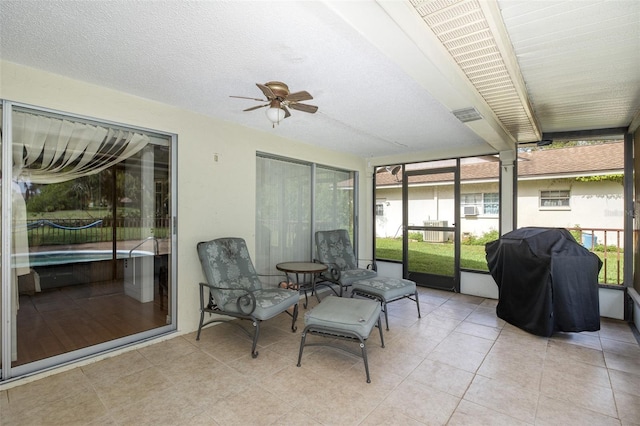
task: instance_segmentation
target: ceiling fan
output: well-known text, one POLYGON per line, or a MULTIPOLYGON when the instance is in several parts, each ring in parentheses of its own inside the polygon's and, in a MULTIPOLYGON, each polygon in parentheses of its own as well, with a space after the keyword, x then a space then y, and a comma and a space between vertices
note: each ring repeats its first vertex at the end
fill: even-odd
POLYGON ((272 81, 264 84, 256 83, 257 86, 262 92, 267 99, 262 99, 239 96, 229 96, 235 98, 248 99, 266 103, 245 109, 242 111, 250 111, 265 107, 268 107, 266 111, 267 118, 272 122, 274 127, 282 120, 290 116, 289 108, 309 113, 314 113, 318 110, 318 106, 300 103, 314 98, 306 91, 302 91, 290 93, 288 86, 284 83, 276 81, 272 81))

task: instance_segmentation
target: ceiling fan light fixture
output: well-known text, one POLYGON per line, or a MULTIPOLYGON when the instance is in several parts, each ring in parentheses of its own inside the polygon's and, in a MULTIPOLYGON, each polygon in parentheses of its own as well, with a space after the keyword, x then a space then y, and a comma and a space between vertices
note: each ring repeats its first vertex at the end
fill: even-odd
POLYGON ((266 111, 266 116, 274 125, 277 124, 285 118, 285 111, 281 108, 279 100, 272 101, 270 107, 266 111))

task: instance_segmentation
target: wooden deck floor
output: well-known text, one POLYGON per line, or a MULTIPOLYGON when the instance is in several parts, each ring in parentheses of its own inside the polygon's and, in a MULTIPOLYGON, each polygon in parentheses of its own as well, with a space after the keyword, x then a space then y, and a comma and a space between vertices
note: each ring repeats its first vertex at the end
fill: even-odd
POLYGON ((124 294, 122 281, 107 281, 49 289, 31 295, 25 294, 20 295, 17 322, 17 339, 18 357, 12 366, 17 366, 112 340, 166 325, 167 306, 166 297, 162 307, 156 285, 156 296, 152 302, 142 303, 124 294))

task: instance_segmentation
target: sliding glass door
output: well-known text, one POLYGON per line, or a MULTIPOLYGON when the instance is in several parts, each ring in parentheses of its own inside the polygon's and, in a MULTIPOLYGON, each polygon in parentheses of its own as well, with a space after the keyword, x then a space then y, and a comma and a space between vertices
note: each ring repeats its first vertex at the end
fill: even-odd
POLYGON ((357 173, 266 154, 258 154, 256 161, 256 247, 255 263, 260 274, 273 274, 277 263, 287 261, 311 261, 314 256, 314 232, 320 230, 347 229, 353 238, 356 227, 355 220, 355 205, 357 173))
POLYGON ((124 126, 24 107, 10 106, 9 120, 3 123, 3 155, 10 155, 11 161, 3 161, 3 218, 11 220, 1 228, 11 234, 10 244, 3 244, 3 279, 2 309, 9 309, 8 324, 2 326, 3 362, 2 379, 8 378, 81 357, 175 328, 172 283, 173 240, 171 219, 175 208, 173 201, 172 150, 174 137, 124 126))
POLYGON ((257 156, 256 204, 256 248, 255 263, 258 273, 268 275, 276 273, 275 265, 280 262, 309 260, 311 256, 311 202, 312 192, 310 166, 308 164, 277 158, 262 156, 257 156))

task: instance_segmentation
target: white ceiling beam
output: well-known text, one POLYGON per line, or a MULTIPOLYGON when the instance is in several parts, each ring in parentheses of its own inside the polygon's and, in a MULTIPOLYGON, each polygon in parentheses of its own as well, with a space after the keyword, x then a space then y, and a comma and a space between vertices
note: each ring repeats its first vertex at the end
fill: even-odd
POLYGON ((483 0, 478 2, 490 28, 497 46, 500 51, 501 55, 524 111, 528 119, 534 126, 535 133, 539 141, 542 137, 542 133, 541 128, 534 114, 529 98, 526 86, 509 36, 504 24, 503 18, 496 0, 483 0))

